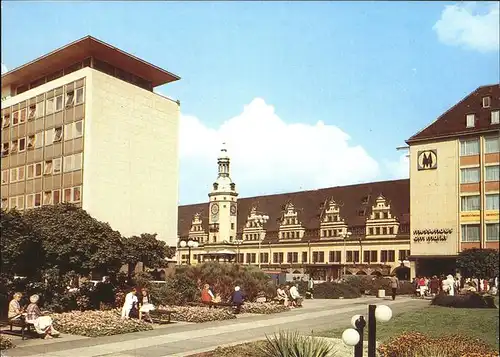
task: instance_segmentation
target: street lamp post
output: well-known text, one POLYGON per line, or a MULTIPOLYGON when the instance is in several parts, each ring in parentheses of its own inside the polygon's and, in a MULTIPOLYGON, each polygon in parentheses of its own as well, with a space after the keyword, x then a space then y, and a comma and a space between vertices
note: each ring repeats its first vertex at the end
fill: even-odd
POLYGON ((341 236, 343 239, 343 252, 344 260, 343 273, 342 277, 343 279, 346 274, 346 265, 347 261, 346 256, 346 241, 352 234, 351 232, 347 231, 346 232, 341 235, 341 236))
POLYGON ((239 263, 239 248, 240 244, 244 243, 243 242, 243 240, 236 239, 233 243, 237 246, 236 263, 239 263))
MULTIPOLYGON (((368 305, 368 357, 376 357, 376 322, 388 322, 392 317, 392 310, 387 305, 368 305)), ((342 339, 345 344, 349 346, 354 346, 354 357, 363 357, 363 330, 366 325, 366 322, 363 316, 359 315, 354 315, 351 320, 351 325, 354 327, 345 330, 342 335, 342 339)))
MULTIPOLYGON (((260 224, 262 229, 269 219, 269 216, 267 215, 259 215, 261 214, 254 216, 255 221, 260 224)), ((258 249, 258 264, 259 270, 261 267, 261 259, 260 255, 261 247, 261 241, 263 240, 263 236, 265 233, 265 229, 262 233, 262 230, 259 236, 258 249)))
POLYGON ((182 240, 179 243, 180 247, 183 248, 187 247, 188 249, 188 265, 191 265, 191 249, 193 248, 197 248, 199 245, 198 241, 190 240, 186 241, 182 240))

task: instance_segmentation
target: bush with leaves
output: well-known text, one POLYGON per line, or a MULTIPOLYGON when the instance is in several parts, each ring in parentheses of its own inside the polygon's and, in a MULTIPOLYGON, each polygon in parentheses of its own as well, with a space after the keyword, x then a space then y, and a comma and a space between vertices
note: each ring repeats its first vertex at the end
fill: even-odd
POLYGON ((314 297, 320 299, 333 299, 344 298, 346 299, 357 298, 361 296, 359 289, 345 283, 338 283, 326 282, 319 284, 315 285, 314 292, 314 297))
POLYGON ((123 262, 127 264, 129 276, 131 276, 134 269, 139 262, 143 263, 142 267, 163 267, 165 264, 165 259, 171 252, 171 251, 164 241, 159 240, 156 238, 157 234, 144 233, 139 236, 133 236, 129 238, 123 238, 122 241, 124 249, 124 258, 123 262))
POLYGON ((485 279, 493 278, 499 275, 499 257, 498 250, 492 249, 474 248, 472 249, 467 249, 461 252, 457 258, 457 267, 460 271, 462 276, 468 277, 487 278, 485 279))
POLYGON ((166 279, 166 284, 153 284, 150 288, 150 294, 151 298, 155 304, 176 305, 182 306, 189 302, 197 301, 200 291, 195 280, 191 279, 186 274, 176 274, 166 279))
POLYGON ((420 333, 414 332, 412 333, 404 333, 391 339, 387 342, 380 345, 378 349, 380 357, 427 357, 431 356, 448 357, 470 357, 475 356, 490 357, 499 356, 482 340, 460 335, 451 335, 435 337, 430 337, 420 333))
POLYGON ((151 317, 162 317, 162 310, 166 310, 175 311, 171 317, 172 320, 186 322, 201 323, 211 321, 217 321, 235 319, 236 317, 230 309, 222 308, 224 309, 193 306, 177 306, 159 305, 157 309, 150 312, 151 317))
POLYGON ((262 314, 271 314, 285 312, 290 310, 289 306, 280 305, 282 304, 272 303, 267 302, 265 303, 247 302, 243 304, 241 312, 245 313, 262 314))
POLYGON ((446 307, 461 308, 497 308, 495 304, 493 296, 486 295, 482 295, 478 293, 474 292, 468 292, 463 295, 456 295, 452 296, 441 293, 434 297, 431 303, 433 305, 446 307))
MULTIPOLYGON (((352 276, 346 277, 346 283, 354 287, 359 290, 361 294, 373 295, 374 296, 378 295, 378 290, 385 290, 386 295, 392 294, 392 289, 390 281, 387 277, 381 277, 369 275, 365 276, 352 276)), ((407 281, 401 281, 397 293, 400 295, 414 295, 415 289, 412 283, 407 281)))
POLYGON ((297 332, 280 331, 279 333, 272 336, 266 336, 267 342, 258 346, 262 355, 268 357, 331 357, 335 355, 332 344, 328 340, 307 336, 301 335, 297 332))

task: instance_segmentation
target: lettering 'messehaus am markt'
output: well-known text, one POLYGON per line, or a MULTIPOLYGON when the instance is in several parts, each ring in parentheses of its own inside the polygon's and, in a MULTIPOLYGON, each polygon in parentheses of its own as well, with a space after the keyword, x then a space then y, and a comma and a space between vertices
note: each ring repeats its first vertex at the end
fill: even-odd
POLYGON ((418 229, 413 231, 414 238, 414 242, 424 242, 422 241, 433 242, 446 241, 447 239, 447 235, 452 233, 453 229, 451 228, 449 229, 430 229, 418 230, 418 229))

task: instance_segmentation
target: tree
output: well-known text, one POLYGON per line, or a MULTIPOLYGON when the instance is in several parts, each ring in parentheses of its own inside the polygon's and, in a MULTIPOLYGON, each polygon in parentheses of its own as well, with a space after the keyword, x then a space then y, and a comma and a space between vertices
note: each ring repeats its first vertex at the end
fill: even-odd
POLYGON ((101 222, 89 215, 86 211, 71 204, 62 204, 53 206, 44 206, 40 208, 26 211, 24 218, 33 228, 34 234, 38 235, 42 243, 46 256, 45 269, 58 269, 60 276, 73 272, 82 275, 86 275, 92 271, 97 271, 105 274, 116 272, 120 269, 123 255, 123 246, 120 233, 112 229, 108 223, 101 222))
POLYGON ((165 242, 160 240, 156 239, 157 234, 152 234, 144 233, 139 236, 134 236, 122 240, 125 248, 125 260, 122 262, 129 265, 129 275, 131 272, 139 262, 143 262, 143 271, 145 266, 152 268, 155 267, 164 267, 165 259, 169 253, 169 247, 167 247, 165 242))
POLYGON ((468 277, 487 278, 492 278, 499 275, 499 252, 494 249, 482 249, 475 248, 462 251, 457 258, 457 267, 460 271, 462 276, 468 277))

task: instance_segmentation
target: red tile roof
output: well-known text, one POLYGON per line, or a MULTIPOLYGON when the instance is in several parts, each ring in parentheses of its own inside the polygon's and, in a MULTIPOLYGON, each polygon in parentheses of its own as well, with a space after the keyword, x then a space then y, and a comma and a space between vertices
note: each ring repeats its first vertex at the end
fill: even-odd
POLYGON ((491 112, 495 110, 500 110, 500 84, 496 84, 479 87, 439 117, 431 124, 419 132, 408 139, 405 143, 411 144, 416 142, 448 137, 460 136, 490 131, 496 131, 500 130, 500 124, 491 124, 491 112), (466 128, 466 115, 473 113, 476 117, 475 127, 470 128, 466 128), (491 103, 489 108, 483 108, 482 97, 491 97, 491 103))
MULTIPOLYGON (((391 212, 402 225, 409 223, 410 203, 410 190, 409 179, 402 180, 385 181, 345 186, 340 186, 315 190, 245 198, 238 199, 237 233, 241 233, 247 221, 251 209, 254 205, 258 211, 271 217, 265 226, 267 233, 266 240, 276 239, 279 228, 279 222, 286 204, 292 202, 298 214, 299 220, 306 229, 306 240, 317 238, 320 225, 320 214, 325 203, 331 199, 340 204, 340 215, 349 227, 356 228, 364 227, 365 221, 370 215, 372 206, 379 195, 383 195, 391 207, 391 212), (364 216, 359 215, 359 211, 364 211, 364 216)), ((179 206, 178 211, 178 232, 181 237, 188 236, 194 214, 199 213, 203 222, 204 231, 208 231, 209 208, 208 203, 179 206)), ((357 234, 353 231, 353 236, 357 234)))

